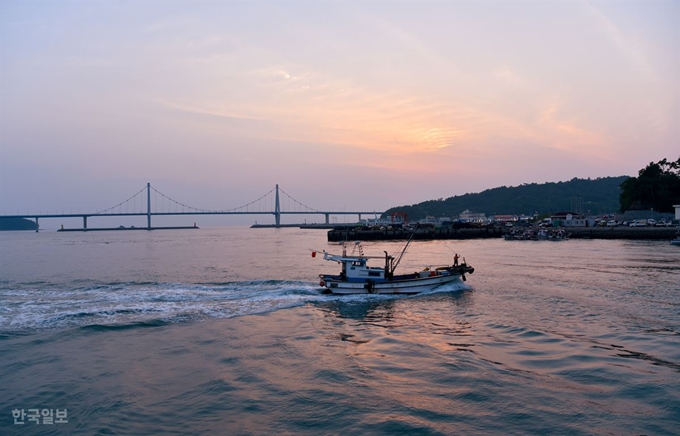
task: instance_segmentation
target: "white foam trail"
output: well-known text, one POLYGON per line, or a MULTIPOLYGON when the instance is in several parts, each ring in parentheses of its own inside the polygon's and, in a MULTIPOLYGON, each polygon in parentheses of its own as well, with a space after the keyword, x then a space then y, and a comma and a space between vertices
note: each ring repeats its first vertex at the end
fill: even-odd
MULTIPOLYGON (((308 282, 282 281, 264 281, 234 282, 218 284, 188 284, 184 283, 138 284, 133 283, 97 285, 78 289, 0 289, 0 331, 14 331, 28 329, 41 329, 75 327, 89 325, 115 325, 160 320, 170 322, 214 318, 224 318, 263 313, 314 303, 330 301, 359 302, 404 298, 404 296, 367 294, 344 296, 321 294, 320 287, 308 282)), ((470 288, 462 283, 454 283, 441 286, 426 293, 449 292, 470 288)))

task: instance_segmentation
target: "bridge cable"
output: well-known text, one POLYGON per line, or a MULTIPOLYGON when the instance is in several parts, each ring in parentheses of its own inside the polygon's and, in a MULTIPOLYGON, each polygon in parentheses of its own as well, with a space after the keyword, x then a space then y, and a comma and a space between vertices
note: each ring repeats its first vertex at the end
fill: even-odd
POLYGON ((287 197, 298 205, 303 207, 313 212, 324 213, 316 209, 310 207, 298 201, 283 190, 284 189, 279 188, 280 191, 287 197))
MULTIPOLYGON (((199 212, 210 212, 209 210, 192 207, 180 202, 173 199, 167 196, 153 187, 152 185, 151 188, 154 192, 162 197, 162 206, 164 209, 164 205, 163 200, 167 199, 170 202, 174 203, 175 207, 180 206, 181 206, 188 209, 199 212)), ((184 208, 182 212, 185 212, 184 208)), ((167 206, 170 207, 170 205, 167 206)))
MULTIPOLYGON (((227 212, 236 211, 237 210, 246 208, 251 205, 258 202, 269 195, 270 194, 276 189, 274 188, 273 187, 270 191, 260 197, 259 198, 239 207, 234 208, 225 210, 223 210, 223 212, 227 212)), ((265 213, 272 213, 270 212, 262 212, 265 213)))
POLYGON ((94 213, 95 214, 103 214, 123 205, 139 195, 141 193, 146 190, 146 186, 129 198, 124 201, 123 201, 116 205, 106 209, 104 209, 94 213))

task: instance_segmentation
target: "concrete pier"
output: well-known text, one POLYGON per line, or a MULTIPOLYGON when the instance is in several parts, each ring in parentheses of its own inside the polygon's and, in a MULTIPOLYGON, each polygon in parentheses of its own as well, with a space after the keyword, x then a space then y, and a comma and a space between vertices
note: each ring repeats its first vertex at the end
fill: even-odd
POLYGON ((680 228, 676 227, 628 227, 619 226, 615 227, 562 227, 568 233, 572 239, 611 239, 634 240, 670 240, 675 238, 680 228))
MULTIPOLYGON (((480 228, 462 228, 442 227, 440 228, 425 228, 416 230, 413 239, 418 240, 449 239, 469 239, 492 238, 498 238, 502 237, 503 232, 501 228, 488 227, 480 228)), ((334 242, 360 240, 364 241, 377 240, 395 240, 408 239, 413 231, 404 229, 385 230, 353 229, 347 229, 333 229, 328 232, 328 242, 334 242)))

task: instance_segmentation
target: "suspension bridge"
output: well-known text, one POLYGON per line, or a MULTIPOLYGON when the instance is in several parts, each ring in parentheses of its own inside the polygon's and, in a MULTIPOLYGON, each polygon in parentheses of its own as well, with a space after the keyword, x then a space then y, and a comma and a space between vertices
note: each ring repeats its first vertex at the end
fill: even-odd
MULTIPOLYGON (((312 208, 296 200, 277 185, 268 192, 257 199, 236 208, 220 210, 210 210, 193 207, 173 199, 159 191, 147 183, 145 187, 127 199, 109 208, 90 213, 49 213, 5 215, 0 215, 0 219, 11 218, 33 219, 39 229, 39 220, 50 218, 82 218, 82 228, 77 230, 88 231, 88 219, 96 217, 126 217, 135 216, 146 217, 146 227, 139 227, 135 228, 150 230, 161 228, 152 226, 152 217, 157 216, 219 215, 274 215, 275 227, 281 227, 281 215, 325 215, 325 223, 330 224, 330 215, 357 215, 360 221, 362 215, 375 214, 382 214, 382 212, 370 211, 324 211, 312 208)), ((166 229, 179 227, 161 227, 166 229)))

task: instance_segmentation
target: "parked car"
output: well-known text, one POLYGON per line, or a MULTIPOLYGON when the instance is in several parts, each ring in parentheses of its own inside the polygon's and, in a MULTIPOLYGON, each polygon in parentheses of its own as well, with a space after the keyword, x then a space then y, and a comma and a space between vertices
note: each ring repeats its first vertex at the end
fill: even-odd
POLYGON ((646 227, 647 225, 647 220, 641 219, 637 220, 635 220, 630 223, 629 226, 632 227, 646 227))
POLYGON ((607 222, 607 227, 615 227, 619 225, 619 223, 615 220, 611 220, 607 222))

